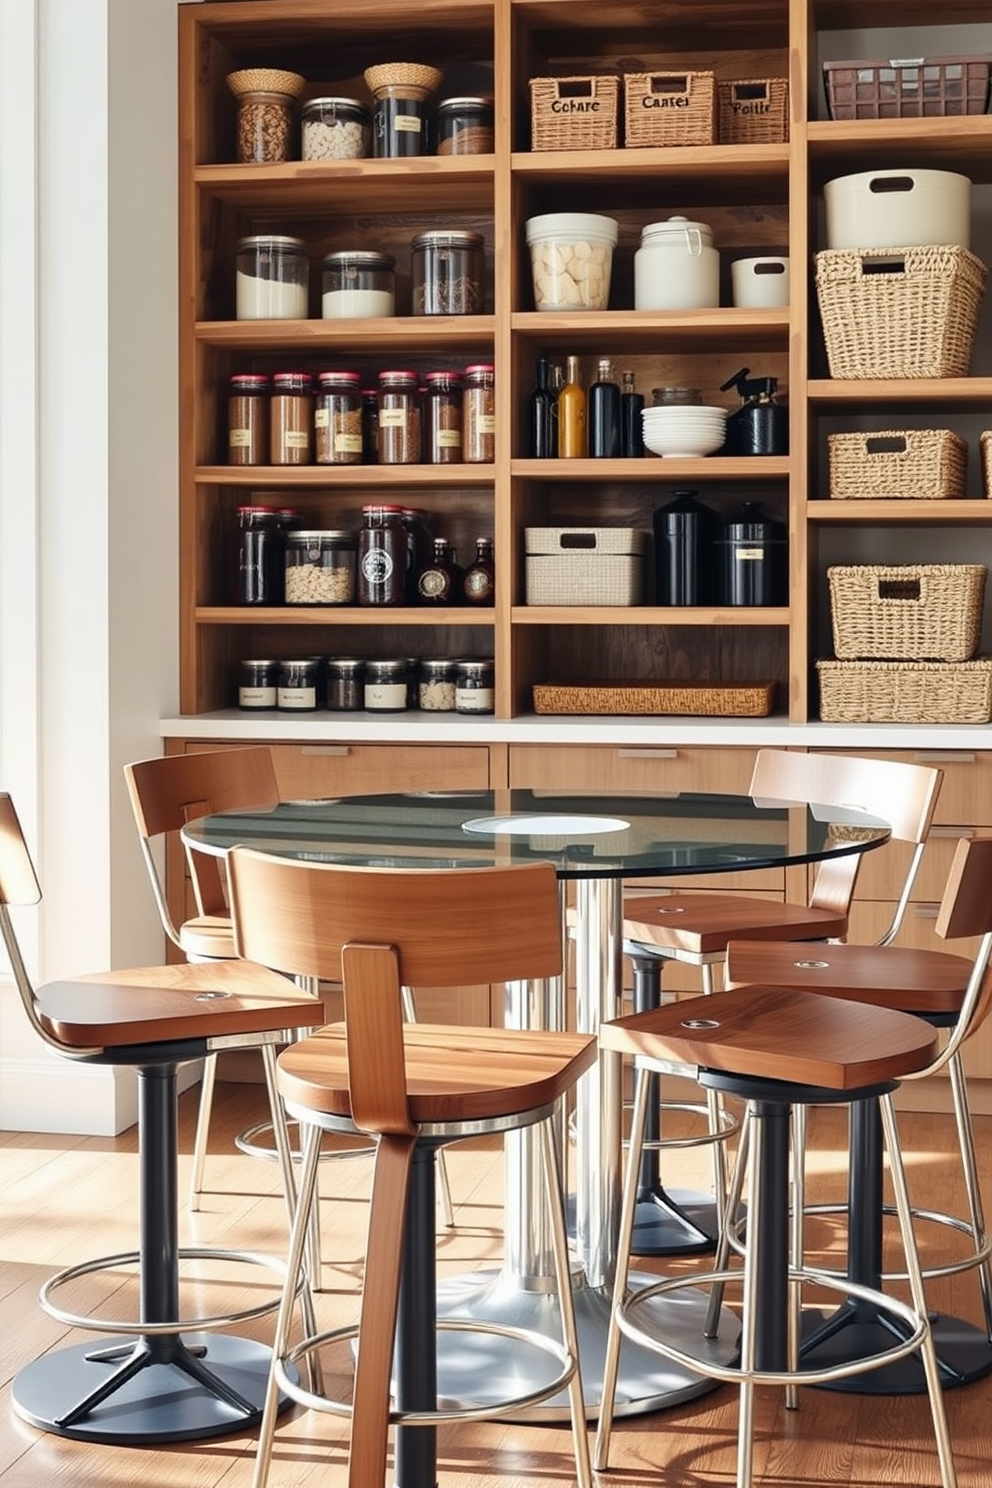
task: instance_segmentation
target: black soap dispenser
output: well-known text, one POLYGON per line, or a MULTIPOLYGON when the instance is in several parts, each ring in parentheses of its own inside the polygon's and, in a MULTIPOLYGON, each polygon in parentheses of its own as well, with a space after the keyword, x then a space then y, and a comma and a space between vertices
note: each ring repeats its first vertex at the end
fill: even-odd
POLYGON ((726 442, 722 453, 729 455, 784 455, 788 453, 788 409, 774 400, 779 381, 773 377, 749 377, 749 368, 745 367, 721 385, 721 392, 735 387, 742 400, 742 406, 727 419, 726 442))

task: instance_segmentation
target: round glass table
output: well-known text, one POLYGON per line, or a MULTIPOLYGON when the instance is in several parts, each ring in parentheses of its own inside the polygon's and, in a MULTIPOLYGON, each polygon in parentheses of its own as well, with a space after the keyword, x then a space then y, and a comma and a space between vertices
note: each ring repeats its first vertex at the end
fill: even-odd
MULTIPOLYGON (((235 845, 311 860, 393 868, 456 868, 547 860, 554 862, 561 887, 563 935, 575 939, 576 1027, 590 1033, 622 1011, 622 893, 624 880, 725 873, 806 863, 878 847, 888 839, 888 826, 858 809, 844 810, 718 794, 554 794, 517 788, 479 792, 428 792, 285 802, 272 809, 220 814, 190 822, 182 833, 188 848, 222 855, 235 845), (566 929, 566 890, 575 886, 570 930, 566 929)), ((577 1270, 574 1290, 585 1396, 592 1412, 599 1403, 615 1261, 620 1197, 623 1106, 620 1057, 606 1051, 579 1084, 574 1117, 574 1235, 577 1270)), ((549 1288, 551 1243, 533 1202, 538 1170, 527 1132, 507 1138, 505 1166, 505 1260, 498 1274, 476 1272, 439 1282, 438 1303, 441 1314, 484 1318, 558 1336, 557 1312, 549 1288)), ((714 1388, 711 1382, 625 1340, 622 1349, 616 1413, 632 1414, 676 1403, 714 1388)), ((565 1027, 565 993, 561 978, 545 984, 510 985, 505 995, 507 1027, 565 1027)), ((506 1360, 487 1356, 492 1340, 480 1334, 478 1351, 461 1348, 451 1364, 450 1394, 486 1395, 487 1382, 505 1374, 506 1360)), ((701 1294, 657 1301, 667 1330, 687 1343, 701 1339, 707 1299, 701 1294)), ((709 1350, 726 1363, 737 1353, 737 1328, 727 1311, 709 1350)), ((548 1419, 565 1415, 564 1399, 539 1410, 548 1419)), ((439 1384, 444 1392, 444 1338, 439 1336, 439 1384)))

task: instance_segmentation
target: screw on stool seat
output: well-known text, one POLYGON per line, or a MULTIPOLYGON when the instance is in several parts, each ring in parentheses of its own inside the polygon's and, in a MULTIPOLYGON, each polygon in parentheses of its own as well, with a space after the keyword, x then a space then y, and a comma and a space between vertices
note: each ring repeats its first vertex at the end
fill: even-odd
POLYGON ((793 1404, 795 1384, 816 1383, 871 1369, 918 1349, 923 1359, 943 1488, 955 1488, 956 1481, 937 1363, 927 1311, 891 1097, 901 1078, 929 1065, 938 1046, 935 1032, 912 1015, 776 987, 750 987, 713 994, 705 1003, 676 1004, 602 1024, 599 1039, 604 1047, 632 1056, 636 1074, 635 1107, 623 1201, 618 1264, 595 1459, 598 1470, 607 1466, 621 1333, 707 1377, 740 1384, 736 1488, 751 1488, 753 1477, 753 1410, 755 1385, 784 1385, 793 1404), (888 1348, 871 1357, 829 1369, 801 1370, 795 1314, 801 1286, 809 1282, 847 1292, 849 1282, 804 1264, 789 1204, 789 1139, 791 1110, 798 1105, 871 1099, 879 1100, 911 1290, 911 1306, 875 1290, 861 1289, 862 1299, 890 1312, 903 1326, 903 1334, 888 1348), (722 1240, 714 1271, 629 1290, 630 1238, 650 1073, 689 1071, 703 1084, 746 1100, 743 1132, 749 1136, 748 1221, 743 1273, 727 1266, 729 1246, 722 1240), (689 1284, 713 1287, 711 1315, 719 1305, 727 1283, 743 1280, 741 1363, 735 1368, 686 1352, 653 1329, 645 1305, 652 1298, 689 1284))

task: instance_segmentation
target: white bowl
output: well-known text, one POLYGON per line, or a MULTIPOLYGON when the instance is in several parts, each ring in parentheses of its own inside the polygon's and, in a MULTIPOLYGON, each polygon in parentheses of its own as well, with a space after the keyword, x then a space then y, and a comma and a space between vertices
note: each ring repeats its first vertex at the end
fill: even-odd
POLYGON ((645 427, 642 441, 651 452, 665 458, 700 458, 713 453, 722 447, 725 441, 725 430, 721 428, 710 431, 687 431, 650 429, 645 427))

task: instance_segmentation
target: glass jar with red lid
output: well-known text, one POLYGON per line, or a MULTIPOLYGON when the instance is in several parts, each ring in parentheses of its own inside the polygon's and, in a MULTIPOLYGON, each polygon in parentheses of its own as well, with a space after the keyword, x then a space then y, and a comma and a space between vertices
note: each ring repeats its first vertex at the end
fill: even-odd
POLYGON ((269 606, 282 604, 284 599, 284 557, 286 533, 299 523, 301 513, 293 508, 282 508, 266 505, 245 505, 236 509, 239 528, 234 580, 234 601, 239 604, 269 606))
POLYGON ((409 370, 387 370, 380 373, 378 379, 378 462, 384 464, 404 464, 419 463, 421 459, 421 418, 417 374, 409 370))
POLYGON ((362 525, 358 533, 357 601, 360 606, 402 606, 407 600, 408 539, 403 507, 390 504, 371 504, 362 507, 362 525))

